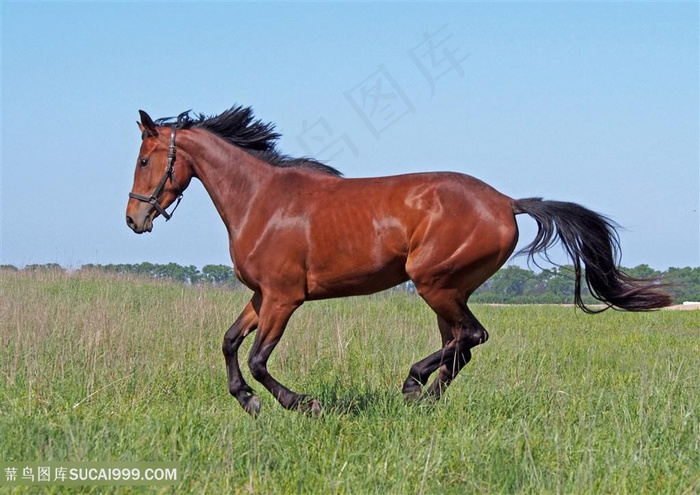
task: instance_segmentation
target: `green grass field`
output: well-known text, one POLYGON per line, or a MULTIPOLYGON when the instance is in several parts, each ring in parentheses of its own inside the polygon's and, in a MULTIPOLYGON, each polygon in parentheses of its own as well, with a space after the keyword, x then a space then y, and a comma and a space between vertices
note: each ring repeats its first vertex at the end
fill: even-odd
MULTIPOLYGON (((700 319, 697 311, 632 314, 611 311, 592 317, 570 307, 544 306, 502 307, 476 306, 472 309, 490 331, 490 342, 473 350, 474 357, 438 404, 405 404, 399 389, 412 363, 440 347, 433 314, 417 296, 397 293, 305 304, 296 314, 270 362, 271 373, 292 389, 319 397, 325 409, 319 418, 283 410, 261 386, 249 379, 262 398, 262 415, 256 420, 246 415, 227 390, 220 339, 249 297, 247 293, 84 274, 1 272, 0 461, 177 461, 184 472, 180 482, 172 486, 47 488, 50 493, 108 493, 302 493, 459 494, 470 493, 700 493, 700 319)), ((246 357, 252 337, 242 350, 246 357)))

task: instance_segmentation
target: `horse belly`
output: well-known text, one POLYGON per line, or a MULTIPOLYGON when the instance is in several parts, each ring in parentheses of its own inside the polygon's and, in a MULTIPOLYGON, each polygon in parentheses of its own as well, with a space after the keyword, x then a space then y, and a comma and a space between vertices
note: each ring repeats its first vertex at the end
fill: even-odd
POLYGON ((406 281, 408 277, 405 270, 407 251, 404 229, 398 223, 370 221, 354 229, 341 228, 341 231, 325 238, 321 236, 316 238, 307 262, 307 289, 309 299, 317 299, 368 294, 387 289, 406 281))
POLYGON ((308 293, 306 298, 313 300, 371 294, 393 287, 408 280, 405 269, 405 260, 387 264, 380 270, 349 270, 344 272, 336 271, 332 273, 309 273, 307 280, 308 293))

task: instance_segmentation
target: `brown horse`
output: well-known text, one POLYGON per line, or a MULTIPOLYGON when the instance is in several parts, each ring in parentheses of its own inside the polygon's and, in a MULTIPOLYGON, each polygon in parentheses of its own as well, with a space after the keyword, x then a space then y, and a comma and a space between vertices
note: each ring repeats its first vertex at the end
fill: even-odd
POLYGON ((249 360, 250 373, 286 408, 320 412, 318 400, 291 391, 272 377, 267 369, 267 360, 279 341, 293 312, 305 301, 373 293, 412 279, 417 291, 436 314, 443 347, 411 367, 402 389, 407 398, 418 398, 431 375, 437 371, 437 377, 422 396, 439 397, 471 357, 470 349, 487 341, 488 333, 466 305, 471 294, 500 268, 512 254, 519 236, 515 216, 524 212, 535 218, 539 228, 535 240, 522 250, 531 257, 560 241, 575 267, 575 303, 586 312, 593 312, 581 299, 582 272, 592 295, 607 306, 636 312, 664 307, 672 302, 657 281, 634 279, 617 270, 619 244, 614 224, 610 220, 577 204, 542 200, 537 198, 514 200, 473 177, 456 173, 429 173, 346 180, 337 170, 310 159, 293 159, 280 154, 275 147, 277 137, 273 125, 254 120, 250 108, 234 107, 215 117, 190 117, 188 111, 175 119, 154 121, 141 110, 142 141, 126 215, 127 224, 136 234, 150 231, 158 214, 170 218, 166 208, 180 198, 194 176, 202 182, 228 230, 230 250, 236 275, 254 294, 223 340, 229 391, 247 412, 257 416, 261 402, 241 375, 237 350, 246 336, 258 329, 249 360))

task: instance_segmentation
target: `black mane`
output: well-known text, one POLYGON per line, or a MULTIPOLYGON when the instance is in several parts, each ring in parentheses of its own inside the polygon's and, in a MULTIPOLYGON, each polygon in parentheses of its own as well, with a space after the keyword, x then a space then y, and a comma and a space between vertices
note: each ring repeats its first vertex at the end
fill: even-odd
POLYGON ((276 143, 280 136, 274 129, 274 124, 255 120, 251 107, 234 106, 218 115, 208 117, 203 114, 195 114, 193 119, 190 115, 190 111, 184 112, 177 117, 159 119, 154 122, 158 125, 167 126, 175 124, 177 129, 186 129, 197 128, 206 130, 218 136, 228 142, 244 149, 249 153, 277 167, 305 168, 337 176, 342 176, 341 172, 334 168, 310 158, 293 158, 279 152, 276 147, 276 143))

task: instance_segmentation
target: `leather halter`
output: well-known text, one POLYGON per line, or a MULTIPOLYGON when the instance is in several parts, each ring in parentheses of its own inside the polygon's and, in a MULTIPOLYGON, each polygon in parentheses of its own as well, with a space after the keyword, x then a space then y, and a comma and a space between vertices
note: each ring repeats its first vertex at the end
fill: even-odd
POLYGON ((146 202, 154 206, 157 211, 168 221, 172 216, 174 212, 177 208, 183 196, 183 191, 174 176, 174 165, 176 157, 176 151, 175 142, 177 123, 171 125, 171 132, 167 164, 165 172, 158 184, 150 196, 147 196, 131 192, 129 193, 129 197, 140 201, 146 202), (158 199, 162 192, 168 179, 174 184, 179 191, 180 191, 174 208, 168 213, 164 207, 160 203, 158 199))

